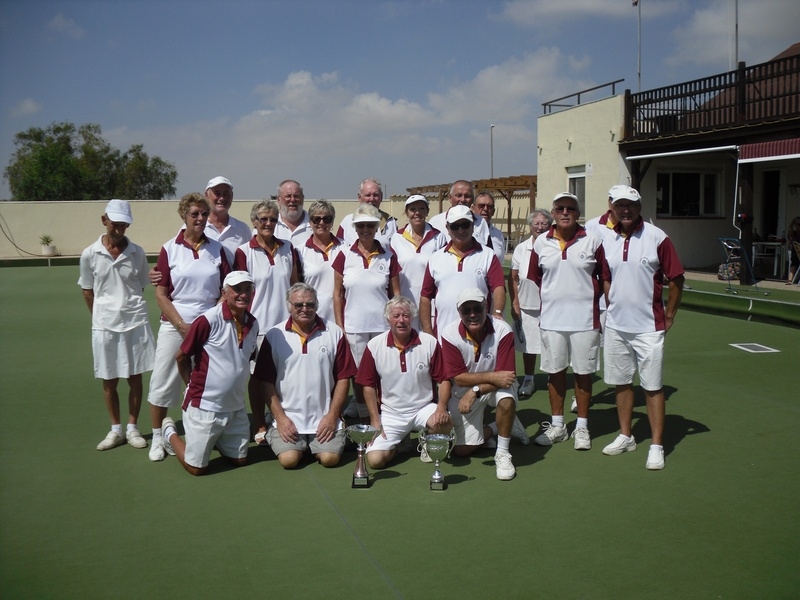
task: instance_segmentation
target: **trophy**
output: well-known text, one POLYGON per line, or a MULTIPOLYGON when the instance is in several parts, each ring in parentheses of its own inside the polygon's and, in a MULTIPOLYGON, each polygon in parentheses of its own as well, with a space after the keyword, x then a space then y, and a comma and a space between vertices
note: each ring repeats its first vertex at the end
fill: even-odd
POLYGON ((430 490, 438 491, 442 491, 446 489, 445 479, 440 469, 440 461, 446 459, 455 443, 455 432, 454 430, 449 434, 442 434, 436 433, 430 434, 420 433, 420 451, 425 450, 430 458, 434 460, 434 472, 430 481, 430 490))
POLYGON ((366 445, 374 439, 380 430, 370 425, 360 424, 356 424, 346 427, 345 431, 350 440, 357 444, 357 459, 352 481, 352 488, 369 488, 369 474, 366 466, 365 455, 366 445))

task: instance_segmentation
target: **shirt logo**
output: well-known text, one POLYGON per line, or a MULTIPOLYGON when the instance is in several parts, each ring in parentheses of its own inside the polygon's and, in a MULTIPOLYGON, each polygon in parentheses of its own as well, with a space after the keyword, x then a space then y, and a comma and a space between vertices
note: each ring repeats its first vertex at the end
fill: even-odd
POLYGON ((586 253, 585 252, 581 252, 579 255, 579 259, 582 261, 584 261, 587 257, 586 253))
POLYGON ((327 354, 328 352, 327 346, 323 345, 319 347, 319 352, 323 354, 327 354))
POLYGON ((421 372, 424 371, 425 367, 425 364, 421 362, 417 364, 416 369, 416 370, 421 372))
POLYGON ((492 352, 487 352, 485 356, 488 361, 494 361, 494 356, 492 352))
POLYGON ((484 273, 482 269, 481 268, 477 268, 475 271, 475 274, 479 277, 483 277, 484 275, 484 273))

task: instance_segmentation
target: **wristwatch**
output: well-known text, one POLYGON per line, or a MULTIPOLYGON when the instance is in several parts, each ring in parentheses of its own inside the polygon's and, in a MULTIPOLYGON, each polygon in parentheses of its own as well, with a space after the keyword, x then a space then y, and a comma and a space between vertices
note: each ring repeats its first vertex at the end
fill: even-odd
POLYGON ((477 385, 476 385, 472 387, 472 391, 475 393, 476 397, 480 395, 480 387, 477 385))

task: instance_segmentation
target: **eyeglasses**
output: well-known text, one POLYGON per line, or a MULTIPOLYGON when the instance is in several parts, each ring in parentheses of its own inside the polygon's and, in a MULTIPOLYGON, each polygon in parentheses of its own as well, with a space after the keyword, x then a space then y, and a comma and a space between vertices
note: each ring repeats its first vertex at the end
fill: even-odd
POLYGON ((472 222, 468 221, 459 221, 459 222, 448 224, 448 228, 453 231, 466 230, 473 226, 472 222))
POLYGON ((476 208, 480 209, 493 210, 495 209, 495 207, 492 203, 492 205, 488 204, 478 204, 477 203, 476 208))
POLYGON ((361 222, 359 223, 355 223, 355 227, 358 229, 367 228, 371 229, 377 227, 377 223, 369 222, 361 222))
POLYGON ((567 213, 571 214, 577 212, 577 208, 573 206, 556 206, 552 209, 554 213, 567 213))
POLYGON ((297 302, 292 304, 294 308, 299 311, 303 309, 316 309, 318 303, 314 302, 297 302))
POLYGON ((209 216, 210 212, 208 211, 200 211, 196 212, 191 212, 187 215, 193 219, 197 219, 201 217, 206 218, 209 216))
POLYGON ((274 223, 272 224, 278 223, 278 218, 276 217, 258 217, 256 220, 263 225, 263 224, 274 223))
POLYGON ((329 215, 327 216, 315 216, 311 217, 311 223, 319 225, 322 221, 326 224, 330 224, 334 221, 334 217, 329 215))
POLYGON ((485 311, 483 305, 479 304, 472 304, 468 305, 463 305, 458 308, 459 313, 463 315, 477 314, 481 314, 485 311))

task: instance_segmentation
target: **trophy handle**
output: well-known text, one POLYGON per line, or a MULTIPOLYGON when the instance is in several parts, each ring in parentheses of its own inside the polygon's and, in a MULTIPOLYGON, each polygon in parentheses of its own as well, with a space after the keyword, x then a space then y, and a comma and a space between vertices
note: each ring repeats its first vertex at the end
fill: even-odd
POLYGON ((455 445, 456 440, 456 436, 455 429, 453 428, 450 433, 450 441, 448 447, 448 451, 445 457, 445 459, 449 457, 455 445))

